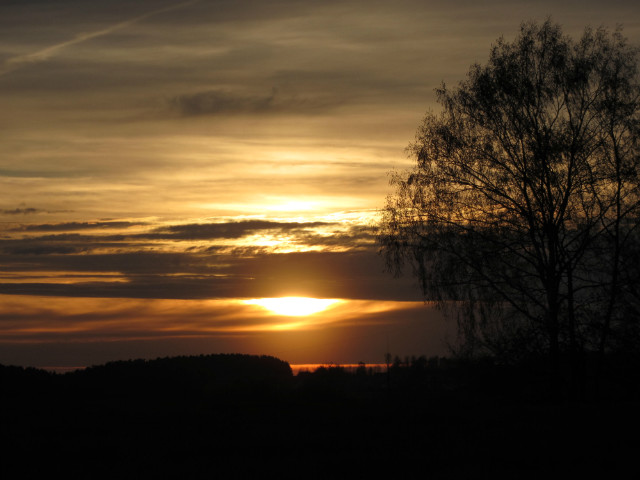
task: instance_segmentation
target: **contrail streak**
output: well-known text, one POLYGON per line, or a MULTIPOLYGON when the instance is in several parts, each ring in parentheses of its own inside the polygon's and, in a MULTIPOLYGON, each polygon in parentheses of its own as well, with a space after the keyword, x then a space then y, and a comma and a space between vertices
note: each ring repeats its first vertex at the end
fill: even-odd
POLYGON ((70 40, 50 46, 35 52, 28 54, 16 56, 8 59, 0 67, 0 77, 16 70, 24 66, 46 60, 57 53, 64 48, 84 42, 91 39, 109 34, 113 32, 129 26, 135 23, 155 15, 171 11, 192 5, 199 2, 201 0, 189 0, 146 13, 131 19, 118 23, 97 31, 79 34, 70 40))

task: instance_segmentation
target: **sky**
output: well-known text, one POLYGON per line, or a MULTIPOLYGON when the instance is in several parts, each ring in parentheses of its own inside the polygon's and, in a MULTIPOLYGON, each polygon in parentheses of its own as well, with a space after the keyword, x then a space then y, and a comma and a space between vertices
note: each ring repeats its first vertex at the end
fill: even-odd
POLYGON ((122 359, 233 352, 273 355, 292 363, 383 363, 386 351, 398 356, 444 355, 456 332, 431 303, 424 302, 414 278, 390 276, 377 252, 374 226, 389 193, 389 172, 412 166, 405 150, 426 112, 439 110, 434 89, 463 80, 473 62, 485 63, 491 46, 499 37, 514 38, 522 21, 557 21, 565 33, 578 39, 586 26, 622 27, 631 44, 640 45, 640 7, 635 0, 532 1, 326 0, 0 0, 0 363, 44 367, 78 367, 122 359), (274 299, 304 296, 303 306, 274 299))

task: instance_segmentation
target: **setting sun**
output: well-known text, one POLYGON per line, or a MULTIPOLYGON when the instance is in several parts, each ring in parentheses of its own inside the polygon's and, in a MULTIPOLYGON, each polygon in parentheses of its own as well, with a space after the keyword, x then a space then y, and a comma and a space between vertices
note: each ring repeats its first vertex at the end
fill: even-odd
POLYGON ((243 303, 251 305, 257 305, 279 315, 292 316, 303 316, 315 314, 325 310, 334 304, 340 302, 340 300, 334 299, 321 299, 305 297, 279 297, 277 298, 267 298, 247 300, 243 303))

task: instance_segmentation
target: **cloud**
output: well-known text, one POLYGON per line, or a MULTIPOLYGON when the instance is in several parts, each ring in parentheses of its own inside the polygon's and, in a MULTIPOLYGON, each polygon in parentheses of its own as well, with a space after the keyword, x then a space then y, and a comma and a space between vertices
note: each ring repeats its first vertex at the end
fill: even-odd
POLYGON ((76 246, 55 244, 43 244, 33 243, 21 244, 17 244, 3 247, 2 251, 11 255, 68 255, 81 253, 87 251, 87 248, 80 247, 76 246))
POLYGON ((376 237, 372 228, 367 226, 357 225, 350 228, 346 232, 335 233, 331 235, 321 235, 313 231, 307 232, 302 232, 299 234, 300 242, 308 245, 330 247, 348 247, 352 249, 360 247, 369 248, 375 243, 376 237))
POLYGON ((23 207, 25 208, 20 207, 22 208, 8 209, 2 209, 0 210, 0 214, 11 215, 24 215, 33 214, 41 212, 43 212, 43 210, 31 207, 23 207))
POLYGON ((39 255, 35 253, 31 253, 18 257, 9 252, 0 256, 0 262, 5 272, 48 272, 54 279, 56 271, 97 272, 110 272, 117 271, 130 276, 142 275, 207 274, 220 273, 212 258, 201 256, 196 254, 165 252, 141 251, 134 252, 96 253, 76 255, 39 255))
POLYGON ((214 90, 190 94, 185 94, 174 97, 169 101, 172 108, 178 110, 183 116, 208 115, 235 113, 254 113, 263 112, 273 108, 274 93, 268 96, 239 96, 228 92, 214 90))
POLYGON ((257 255, 253 257, 239 259, 227 272, 252 277, 251 288, 257 292, 256 296, 268 297, 290 295, 313 296, 321 298, 342 298, 404 300, 421 300, 420 292, 412 278, 393 279, 384 269, 384 262, 374 249, 342 252, 303 252, 257 255))
MULTIPOLYGON (((313 230, 322 227, 339 226, 335 223, 325 222, 282 222, 262 220, 247 220, 216 223, 201 223, 161 226, 144 233, 97 234, 89 235, 69 232, 88 230, 108 230, 121 229, 149 225, 145 222, 112 221, 102 222, 69 222, 50 224, 21 225, 8 230, 14 232, 62 232, 54 234, 23 238, 19 241, 11 240, 0 241, 0 251, 17 246, 25 247, 31 243, 38 244, 68 242, 84 243, 87 248, 94 246, 104 246, 105 242, 109 243, 120 242, 130 242, 133 247, 136 241, 163 240, 196 240, 237 239, 260 232, 277 232, 298 235, 302 238, 313 238, 313 230)), ((322 237, 318 236, 315 243, 322 237)))
POLYGON ((307 252, 272 254, 256 250, 237 253, 215 253, 207 254, 187 252, 180 253, 141 251, 133 253, 94 254, 88 253, 61 255, 54 251, 47 255, 31 252, 18 256, 9 254, 0 255, 0 263, 11 276, 2 283, 2 293, 9 294, 62 296, 73 297, 205 299, 203 298, 255 298, 297 295, 324 298, 338 298, 404 300, 418 301, 422 298, 413 278, 392 279, 384 270, 383 261, 373 249, 342 252, 307 252), (65 283, 56 283, 56 272, 110 273, 117 272, 126 280, 122 282, 100 281, 65 283), (28 276, 44 271, 49 278, 47 282, 30 281, 28 276), (10 280, 22 274, 26 275, 22 281, 10 280))
POLYGON ((246 220, 248 221, 201 224, 196 224, 176 225, 165 227, 159 227, 151 234, 142 234, 137 237, 142 238, 148 238, 183 239, 188 240, 201 239, 236 239, 259 231, 270 230, 278 230, 282 232, 287 232, 306 231, 315 228, 336 225, 332 223, 322 222, 280 222, 261 220, 246 220))
POLYGON ((31 53, 9 57, 0 67, 0 77, 12 72, 27 65, 44 61, 55 55, 60 51, 68 47, 99 37, 110 34, 152 16, 182 8, 198 3, 201 0, 190 0, 182 2, 151 11, 133 18, 90 32, 77 34, 74 38, 41 49, 31 53))
POLYGON ((147 225, 146 222, 111 221, 103 221, 101 222, 69 222, 50 224, 39 224, 23 225, 12 230, 15 231, 73 231, 89 229, 118 229, 147 225))
POLYGON ((339 99, 327 96, 303 97, 295 95, 284 96, 274 87, 269 94, 239 94, 223 90, 211 90, 178 95, 169 100, 169 107, 184 116, 244 114, 281 113, 301 113, 310 114, 321 111, 325 111, 342 103, 339 99))

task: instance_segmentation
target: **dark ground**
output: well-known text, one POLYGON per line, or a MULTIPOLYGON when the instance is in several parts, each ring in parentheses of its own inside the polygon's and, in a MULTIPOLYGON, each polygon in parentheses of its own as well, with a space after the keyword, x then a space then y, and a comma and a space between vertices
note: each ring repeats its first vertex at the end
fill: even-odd
POLYGON ((274 358, 239 355, 215 355, 114 363, 60 376, 37 370, 0 366, 1 478, 49 478, 59 473, 65 478, 396 478, 545 478, 557 474, 569 476, 603 474, 610 478, 631 478, 639 472, 636 460, 639 449, 640 404, 634 380, 628 376, 608 383, 605 395, 581 401, 551 400, 546 393, 544 379, 521 369, 506 369, 484 364, 458 364, 442 361, 416 362, 391 368, 389 374, 361 369, 353 374, 337 367, 292 376, 289 365, 274 358), (630 467, 635 474, 621 475, 630 467))

